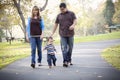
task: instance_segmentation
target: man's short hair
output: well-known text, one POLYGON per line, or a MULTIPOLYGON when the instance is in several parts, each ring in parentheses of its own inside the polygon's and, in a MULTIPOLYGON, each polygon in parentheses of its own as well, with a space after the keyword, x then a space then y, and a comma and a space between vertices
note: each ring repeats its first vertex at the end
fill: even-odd
POLYGON ((59 7, 61 8, 63 8, 61 7, 66 8, 66 3, 61 3, 59 7))

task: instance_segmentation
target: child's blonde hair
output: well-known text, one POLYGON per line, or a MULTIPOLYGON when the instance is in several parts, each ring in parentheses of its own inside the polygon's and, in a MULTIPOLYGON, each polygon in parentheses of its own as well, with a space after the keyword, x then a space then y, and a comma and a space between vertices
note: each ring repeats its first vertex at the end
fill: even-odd
POLYGON ((53 39, 53 37, 47 37, 47 41, 48 43, 49 39, 53 39))

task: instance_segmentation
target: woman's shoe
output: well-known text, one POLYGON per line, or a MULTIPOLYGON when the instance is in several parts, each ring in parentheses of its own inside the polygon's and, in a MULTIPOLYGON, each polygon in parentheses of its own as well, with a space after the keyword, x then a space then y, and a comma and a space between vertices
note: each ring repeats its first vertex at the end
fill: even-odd
POLYGON ((31 67, 34 68, 35 68, 35 64, 31 64, 31 67))
POLYGON ((53 63, 54 66, 56 66, 56 63, 53 63))
POLYGON ((70 65, 73 65, 71 62, 70 65))

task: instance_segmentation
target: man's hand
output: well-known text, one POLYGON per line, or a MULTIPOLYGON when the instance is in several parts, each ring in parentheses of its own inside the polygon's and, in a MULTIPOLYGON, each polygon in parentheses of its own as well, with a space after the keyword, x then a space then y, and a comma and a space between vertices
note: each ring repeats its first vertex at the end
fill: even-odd
POLYGON ((52 37, 53 37, 54 34, 53 33, 49 36, 52 37))
POLYGON ((73 23, 69 28, 69 30, 74 30, 75 26, 77 23, 76 18, 73 22, 73 23))
POLYGON ((74 30, 74 26, 73 25, 69 27, 69 30, 74 30))

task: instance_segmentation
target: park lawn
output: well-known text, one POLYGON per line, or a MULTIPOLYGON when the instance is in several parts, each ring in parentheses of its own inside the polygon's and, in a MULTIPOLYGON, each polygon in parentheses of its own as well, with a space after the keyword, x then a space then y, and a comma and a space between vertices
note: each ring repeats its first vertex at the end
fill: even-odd
MULTIPOLYGON (((105 34, 101 34, 92 36, 78 37, 74 37, 74 41, 75 43, 86 42, 91 42, 96 41, 109 40, 116 39, 120 39, 120 31, 118 32, 114 32, 105 34)), ((53 39, 56 41, 54 43, 58 45, 60 44, 60 39, 58 38, 53 39)))
POLYGON ((13 42, 11 46, 9 43, 5 42, 2 43, 0 43, 0 69, 13 62, 19 59, 26 57, 30 55, 30 48, 28 43, 18 42, 13 42))
POLYGON ((81 37, 75 37, 75 43, 84 42, 98 41, 106 40, 119 39, 120 37, 120 30, 119 32, 115 32, 106 34, 101 34, 93 36, 81 37))
POLYGON ((106 49, 102 52, 102 56, 108 63, 112 64, 112 66, 120 70, 120 45, 116 45, 118 46, 114 46, 106 49))
MULTIPOLYGON (((11 46, 10 44, 6 42, 0 43, 0 68, 2 68, 11 63, 19 59, 26 57, 30 55, 30 45, 27 43, 19 42, 15 41, 14 43, 13 41, 11 46)), ((80 37, 75 37, 75 43, 85 42, 98 41, 105 40, 116 39, 120 38, 120 32, 112 32, 114 33, 102 34, 94 36, 80 37)), ((60 39, 58 38, 56 38, 54 43, 58 45, 60 45, 60 39)), ((43 43, 43 47, 45 44, 46 43, 43 43)))

